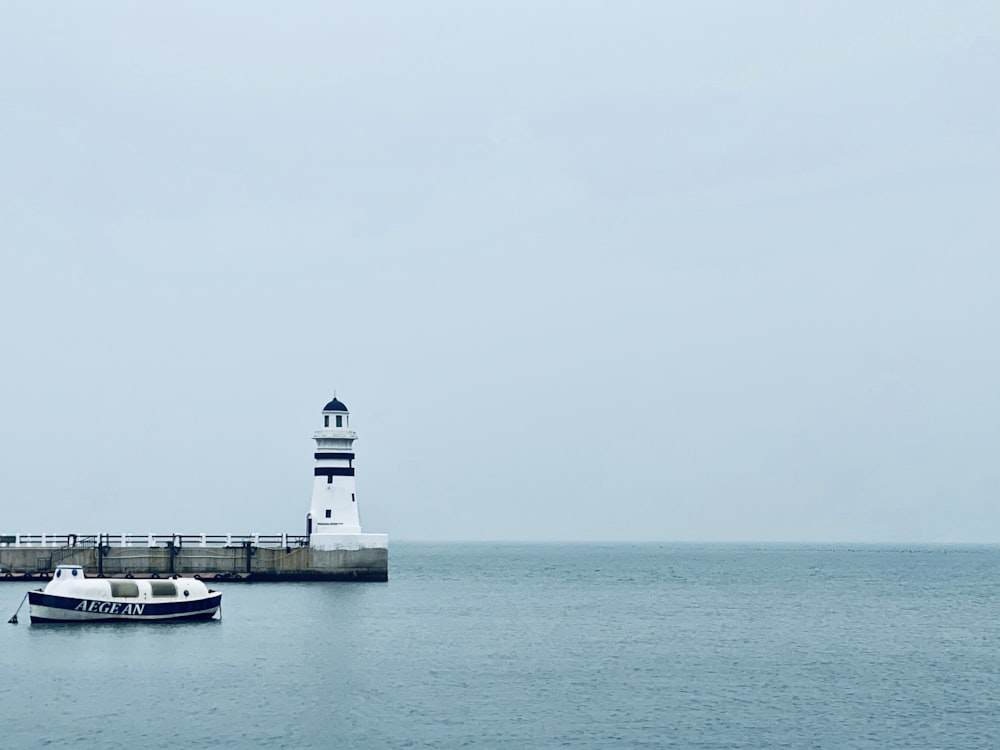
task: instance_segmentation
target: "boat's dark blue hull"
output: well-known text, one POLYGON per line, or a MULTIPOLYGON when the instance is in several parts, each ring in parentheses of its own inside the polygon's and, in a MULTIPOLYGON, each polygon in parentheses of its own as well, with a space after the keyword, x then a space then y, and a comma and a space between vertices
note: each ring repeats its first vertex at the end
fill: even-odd
POLYGON ((186 620, 210 619, 218 612, 221 602, 221 592, 210 592, 209 596, 194 600, 174 600, 167 602, 88 599, 47 594, 42 591, 32 591, 28 594, 31 623, 56 622, 89 622, 140 621, 163 622, 186 620))

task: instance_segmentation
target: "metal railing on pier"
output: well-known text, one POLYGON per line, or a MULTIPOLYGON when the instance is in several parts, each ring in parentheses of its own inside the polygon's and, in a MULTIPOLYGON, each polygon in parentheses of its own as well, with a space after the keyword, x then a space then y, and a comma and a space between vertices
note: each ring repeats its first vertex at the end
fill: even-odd
POLYGON ((168 547, 241 548, 245 547, 262 548, 293 548, 309 546, 309 535, 277 534, 165 534, 71 534, 26 534, 0 535, 0 546, 15 547, 47 547, 60 550, 69 549, 92 548, 100 546, 112 548, 123 547, 151 548, 168 547))

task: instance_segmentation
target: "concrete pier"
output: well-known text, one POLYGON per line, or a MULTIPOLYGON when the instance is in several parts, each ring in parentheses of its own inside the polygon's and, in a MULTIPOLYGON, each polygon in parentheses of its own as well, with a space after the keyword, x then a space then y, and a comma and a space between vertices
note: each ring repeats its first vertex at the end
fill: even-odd
POLYGON ((350 428, 350 414, 345 404, 334 396, 321 411, 323 427, 312 434, 315 442, 312 498, 304 535, 114 534, 0 534, 0 581, 47 580, 60 564, 82 565, 87 576, 108 577, 137 577, 197 576, 208 580, 271 581, 338 581, 379 582, 388 580, 388 534, 362 532, 355 475, 355 443, 358 434, 350 428))
POLYGON ((308 545, 308 538, 288 535, 107 535, 81 536, 69 535, 0 536, 0 581, 46 580, 59 564, 77 564, 83 566, 88 577, 167 577, 171 575, 198 576, 204 579, 253 582, 303 581, 332 581, 383 582, 388 580, 388 545, 350 549, 316 549, 308 545))

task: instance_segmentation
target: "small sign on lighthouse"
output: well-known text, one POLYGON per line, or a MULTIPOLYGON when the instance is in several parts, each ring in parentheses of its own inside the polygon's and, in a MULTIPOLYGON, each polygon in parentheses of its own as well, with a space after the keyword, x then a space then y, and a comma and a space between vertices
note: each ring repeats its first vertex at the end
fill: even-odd
POLYGON ((317 549, 343 549, 388 548, 388 534, 367 534, 362 532, 355 479, 355 454, 353 446, 358 434, 350 428, 350 414, 345 404, 335 397, 323 407, 322 416, 323 426, 312 435, 316 444, 314 456, 315 462, 312 497, 307 523, 310 547, 317 549))

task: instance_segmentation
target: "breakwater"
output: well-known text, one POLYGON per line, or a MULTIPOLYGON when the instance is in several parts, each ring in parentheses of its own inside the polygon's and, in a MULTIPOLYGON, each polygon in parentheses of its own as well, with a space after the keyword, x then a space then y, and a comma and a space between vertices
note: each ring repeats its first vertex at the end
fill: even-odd
MULTIPOLYGON (((215 535, 201 534, 142 535, 122 534, 79 535, 75 534, 0 535, 0 581, 47 580, 59 564, 77 564, 83 566, 88 577, 167 577, 171 575, 196 576, 204 579, 255 582, 347 581, 376 582, 388 580, 388 545, 317 549, 309 545, 309 536, 284 534, 215 535)), ((384 535, 358 535, 366 537, 380 537, 384 535)))

